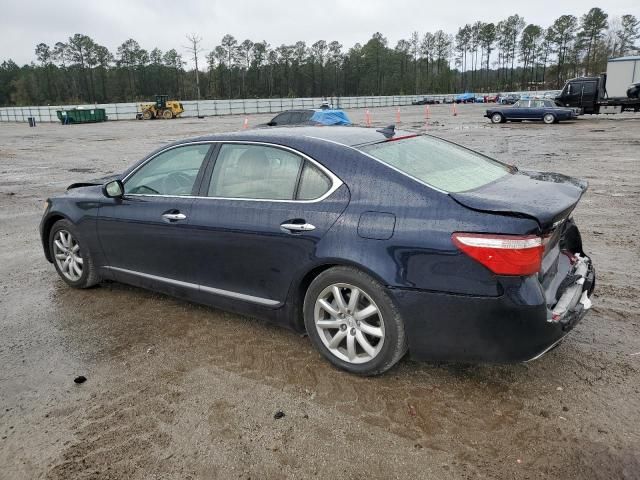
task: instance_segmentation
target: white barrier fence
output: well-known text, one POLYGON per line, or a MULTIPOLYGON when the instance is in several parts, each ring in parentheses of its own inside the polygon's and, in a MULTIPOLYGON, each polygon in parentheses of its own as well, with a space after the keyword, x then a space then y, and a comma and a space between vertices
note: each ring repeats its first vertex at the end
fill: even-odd
MULTIPOLYGON (((318 108, 325 100, 336 108, 368 108, 411 105, 414 101, 426 98, 441 102, 447 101, 452 102, 456 95, 448 95, 416 95, 394 96, 380 96, 293 98, 218 100, 182 101, 185 110, 181 117, 213 116, 243 114, 278 113, 289 109, 318 108)), ((141 102, 130 103, 95 104, 73 105, 7 107, 0 108, 0 122, 27 122, 29 117, 34 118, 36 122, 58 122, 57 111, 76 108, 89 110, 99 108, 104 109, 109 120, 134 120, 140 111, 139 106, 141 102)), ((543 95, 550 92, 519 92, 528 95, 543 95)), ((482 96, 488 94, 476 94, 482 96)))

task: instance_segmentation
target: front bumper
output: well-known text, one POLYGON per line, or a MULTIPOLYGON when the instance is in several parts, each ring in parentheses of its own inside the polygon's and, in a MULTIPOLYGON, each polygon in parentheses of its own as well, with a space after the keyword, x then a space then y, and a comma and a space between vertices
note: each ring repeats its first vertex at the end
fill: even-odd
MULTIPOLYGON (((560 341, 587 313, 589 304, 578 303, 566 312, 561 320, 553 320, 552 310, 548 308, 540 283, 533 277, 501 277, 500 281, 504 289, 503 295, 496 297, 478 297, 432 292, 389 288, 388 292, 394 299, 403 316, 411 357, 418 360, 476 362, 523 362, 539 357, 560 341)), ((590 297, 595 281, 595 271, 591 269, 591 280, 584 283, 585 298, 590 297)))

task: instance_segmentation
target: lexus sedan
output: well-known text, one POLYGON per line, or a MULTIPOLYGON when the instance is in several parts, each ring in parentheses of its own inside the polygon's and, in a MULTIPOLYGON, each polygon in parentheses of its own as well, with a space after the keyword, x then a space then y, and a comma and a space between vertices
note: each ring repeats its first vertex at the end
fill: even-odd
POLYGON ((588 311, 595 278, 592 262, 583 250, 580 234, 571 214, 587 187, 586 182, 558 174, 523 171, 437 137, 397 131, 391 126, 384 129, 345 127, 298 127, 252 130, 184 140, 161 147, 116 177, 70 185, 64 194, 48 199, 40 227, 44 255, 70 287, 88 288, 104 280, 118 281, 270 321, 307 333, 315 348, 334 365, 353 373, 368 375, 383 373, 408 352, 418 360, 514 362, 536 358, 557 344, 588 311))
POLYGON ((538 121, 542 121, 546 124, 550 124, 557 123, 562 120, 573 120, 577 118, 577 114, 575 110, 570 108, 559 107, 553 100, 545 99, 525 99, 521 99, 509 107, 494 107, 486 110, 485 117, 489 118, 492 123, 503 123, 507 121, 520 121, 525 120, 538 121))

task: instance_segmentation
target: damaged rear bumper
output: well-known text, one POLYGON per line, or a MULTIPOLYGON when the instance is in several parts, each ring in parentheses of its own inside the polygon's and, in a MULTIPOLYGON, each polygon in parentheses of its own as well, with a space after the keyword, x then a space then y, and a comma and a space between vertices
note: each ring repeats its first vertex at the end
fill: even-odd
POLYGON ((584 280, 572 277, 580 286, 580 293, 574 303, 569 302, 565 312, 559 317, 553 318, 554 310, 548 307, 541 285, 536 277, 499 277, 504 293, 498 297, 483 297, 389 288, 388 292, 394 299, 403 316, 411 357, 418 360, 478 362, 523 362, 538 358, 558 344, 566 335, 586 314, 591 306, 589 298, 595 285, 595 272, 589 259, 584 280))

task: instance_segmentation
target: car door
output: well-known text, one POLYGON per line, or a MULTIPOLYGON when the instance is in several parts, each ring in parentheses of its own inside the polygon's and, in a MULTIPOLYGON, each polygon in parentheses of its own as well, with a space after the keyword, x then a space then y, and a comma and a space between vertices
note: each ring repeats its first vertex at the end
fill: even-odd
POLYGON ((536 99, 537 100, 529 100, 529 107, 526 113, 526 118, 529 120, 541 120, 544 115, 544 102, 540 100, 536 99))
POLYGON ((105 199, 99 209, 97 221, 97 231, 102 249, 108 263, 106 267, 117 278, 134 276, 148 278, 161 282, 190 282, 193 278, 193 256, 189 234, 193 197, 199 187, 212 143, 195 143, 172 147, 157 154, 127 176, 123 181, 125 193, 121 199, 105 199))
POLYGON ((567 83, 566 89, 566 93, 563 97, 563 103, 568 107, 581 107, 583 82, 579 81, 567 83))
POLYGON ((272 145, 235 142, 221 145, 216 158, 210 162, 200 194, 193 207, 191 230, 197 244, 195 248, 198 254, 198 278, 201 285, 201 291, 272 307, 277 306, 284 302, 291 283, 313 260, 317 243, 335 222, 349 203, 349 191, 342 181, 315 161, 288 148, 272 145))
POLYGON ((514 103, 512 107, 505 109, 507 119, 521 119, 526 118, 526 112, 528 104, 528 101, 524 100, 519 100, 518 102, 514 103))

